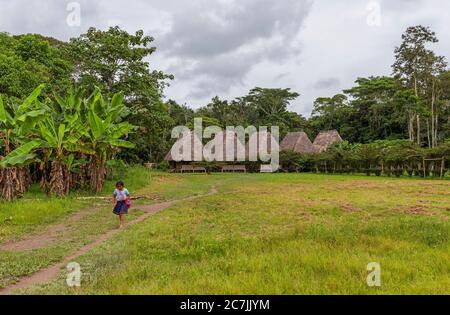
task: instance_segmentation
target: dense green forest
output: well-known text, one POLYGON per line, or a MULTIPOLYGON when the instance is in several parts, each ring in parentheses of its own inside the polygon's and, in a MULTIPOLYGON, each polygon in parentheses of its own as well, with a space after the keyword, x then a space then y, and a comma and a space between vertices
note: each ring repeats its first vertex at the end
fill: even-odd
MULTIPOLYGON (((164 91, 168 84, 177 84, 173 76, 150 68, 150 61, 156 49, 152 44, 154 39, 141 31, 131 34, 115 26, 105 31, 92 28, 82 35, 67 42, 32 34, 12 36, 6 33, 0 33, 0 153, 2 157, 0 182, 4 195, 9 199, 23 192, 31 181, 28 168, 39 168, 43 190, 59 195, 66 194, 86 178, 94 191, 100 191, 105 174, 106 163, 116 157, 129 163, 161 162, 173 143, 170 132, 175 126, 192 124, 194 117, 203 117, 205 124, 223 126, 233 125, 280 126, 282 137, 292 131, 304 131, 313 139, 320 131, 337 129, 346 141, 344 147, 334 148, 342 161, 333 158, 334 164, 347 164, 346 169, 354 169, 351 157, 344 158, 345 146, 362 144, 372 160, 376 160, 383 148, 375 146, 382 141, 429 149, 446 147, 450 137, 450 73, 445 57, 434 54, 433 46, 438 40, 434 32, 427 27, 415 26, 406 30, 394 51, 395 62, 392 66, 392 76, 357 78, 354 85, 336 95, 316 98, 310 118, 289 110, 289 105, 300 96, 301 91, 279 88, 253 88, 245 95, 232 100, 225 100, 215 96, 208 104, 195 110, 188 104, 181 104, 165 98, 164 91), (68 182, 63 180, 72 172, 75 178, 68 182), (13 177, 18 183, 4 186, 6 182, 13 182, 13 177)), ((408 160, 404 153, 402 159, 408 160)))
POLYGON ((408 139, 426 147, 435 147, 450 137, 450 75, 445 58, 434 54, 432 45, 438 41, 435 34, 428 28, 421 26, 407 28, 394 52, 396 62, 392 65, 392 76, 357 78, 354 85, 336 95, 316 98, 311 116, 307 118, 288 110, 290 102, 298 98, 301 92, 280 88, 253 88, 247 95, 231 100, 223 100, 215 96, 210 103, 194 111, 189 104, 178 104, 172 100, 164 101, 164 88, 169 84, 176 84, 171 75, 150 69, 149 61, 156 48, 152 46, 153 38, 144 35, 143 30, 131 35, 117 27, 102 31, 93 28, 66 43, 39 35, 11 36, 5 33, 0 33, 0 92, 5 102, 22 100, 41 84, 45 84, 44 97, 54 92, 67 96, 72 90, 82 87, 90 94, 97 86, 107 98, 115 93, 123 91, 129 120, 139 127, 139 131, 130 135, 130 139, 139 148, 123 154, 124 159, 135 162, 148 161, 156 162, 162 159, 171 146, 170 131, 176 125, 192 123, 193 117, 203 117, 205 122, 222 126, 231 125, 280 125, 282 136, 288 132, 303 130, 313 139, 321 130, 337 129, 344 139, 352 143, 368 143, 378 140, 408 139))

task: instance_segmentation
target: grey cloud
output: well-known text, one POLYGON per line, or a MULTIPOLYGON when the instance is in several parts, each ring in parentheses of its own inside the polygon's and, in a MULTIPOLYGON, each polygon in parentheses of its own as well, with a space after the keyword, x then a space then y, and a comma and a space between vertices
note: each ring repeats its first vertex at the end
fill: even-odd
POLYGON ((190 96, 196 96, 213 95, 218 92, 227 92, 234 86, 243 84, 246 75, 256 65, 264 61, 281 63, 288 58, 299 54, 301 45, 298 40, 298 34, 311 8, 311 1, 305 0, 265 1, 251 0, 243 1, 207 1, 193 1, 187 10, 176 12, 173 17, 171 30, 157 44, 163 54, 169 57, 176 57, 176 61, 169 69, 176 77, 185 80, 195 80, 190 96), (179 67, 180 64, 190 65, 186 67, 179 67))
POLYGON ((388 0, 383 0, 379 3, 381 4, 381 8, 384 9, 391 11, 405 11, 417 8, 421 5, 422 5, 425 0, 394 0, 396 1, 388 0))
POLYGON ((208 5, 203 1, 192 1, 190 6, 186 9, 173 14, 173 22, 172 29, 161 42, 161 48, 171 55, 194 57, 222 54, 230 52, 240 47, 251 44, 258 40, 266 40, 275 36, 279 36, 281 40, 295 36, 299 30, 304 18, 310 9, 310 0, 302 0, 268 1, 250 0, 239 1, 217 2, 208 1, 208 5))
POLYGON ((50 0, 16 0, 12 1, 4 0, 0 0, 0 23, 1 31, 9 32, 13 34, 34 33, 38 33, 57 38, 62 40, 66 40, 72 36, 76 36, 89 27, 99 14, 99 6, 96 1, 82 0, 72 1, 50 0), (71 2, 76 2, 80 4, 81 8, 81 25, 78 27, 72 27, 67 24, 67 17, 70 13, 67 9, 67 5, 71 2))
POLYGON ((130 32, 142 29, 148 34, 156 38, 157 52, 149 59, 152 69, 158 69, 174 74, 176 78, 167 92, 167 96, 180 102, 198 106, 206 103, 210 97, 218 94, 226 99, 245 94, 251 87, 263 85, 290 87, 303 95, 293 105, 296 110, 306 113, 310 111, 314 100, 319 96, 336 94, 343 87, 350 87, 356 78, 361 76, 390 74, 394 47, 400 43, 400 36, 407 26, 421 24, 430 26, 440 36, 441 42, 437 45, 439 54, 449 56, 450 47, 449 42, 444 40, 448 27, 448 15, 450 4, 449 0, 348 0, 344 1, 280 0, 126 0, 0 0, 0 30, 14 34, 27 33, 39 33, 65 40, 83 33, 91 26, 103 29, 115 23, 130 32), (376 28, 364 27, 367 13, 366 6, 371 1, 379 1, 383 16, 383 26, 376 28), (67 15, 66 6, 71 1, 81 3, 81 27, 69 27, 66 22, 67 15), (337 72, 340 78, 332 77, 337 72))
POLYGON ((314 88, 317 89, 323 90, 326 89, 330 89, 339 87, 341 82, 340 81, 338 78, 325 78, 327 79, 322 79, 318 81, 314 84, 314 88))
POLYGON ((281 73, 275 76, 274 79, 275 82, 279 80, 283 79, 289 76, 291 74, 288 72, 285 72, 281 73))

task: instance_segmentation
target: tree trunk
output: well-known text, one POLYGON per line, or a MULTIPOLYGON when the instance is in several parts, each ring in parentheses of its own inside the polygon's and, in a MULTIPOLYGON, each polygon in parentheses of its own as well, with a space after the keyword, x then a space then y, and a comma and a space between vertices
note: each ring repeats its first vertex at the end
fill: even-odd
POLYGON ((410 112, 408 115, 408 129, 409 139, 411 142, 415 142, 416 141, 415 134, 415 126, 417 114, 410 112))
POLYGON ((74 183, 72 174, 67 167, 63 166, 63 170, 65 181, 64 183, 65 195, 68 195, 73 187, 74 183))
MULTIPOLYGON (((88 179, 89 167, 87 164, 83 164, 79 166, 78 183, 81 188, 85 187, 85 184, 86 186, 88 182, 87 177, 88 179)), ((82 153, 80 157, 83 159, 84 159, 87 157, 83 154, 82 153)))
POLYGON ((65 174, 64 167, 60 159, 58 158, 52 162, 50 177, 50 190, 51 194, 58 195, 56 196, 62 197, 67 195, 67 191, 65 181, 65 174))
POLYGON ((92 156, 90 160, 89 166, 90 180, 91 189, 96 193, 100 193, 103 189, 104 182, 105 178, 105 168, 104 163, 100 160, 99 160, 94 156, 92 156))
POLYGON ((40 166, 41 177, 40 182, 40 187, 41 191, 48 195, 50 191, 49 192, 47 173, 47 167, 46 163, 42 163, 40 166))
POLYGON ((30 172, 28 167, 21 167, 17 169, 17 178, 18 176, 19 185, 17 188, 20 194, 22 194, 26 192, 29 188, 31 185, 31 177, 30 172))
POLYGON ((436 131, 435 120, 435 83, 433 79, 432 89, 431 106, 431 138, 432 136, 431 142, 431 146, 429 146, 434 148, 436 145, 436 140, 435 138, 436 134, 435 129, 436 131))
POLYGON ((417 118, 417 143, 420 147, 421 143, 421 129, 420 116, 418 113, 417 118))
POLYGON ((438 138, 439 119, 439 115, 440 114, 436 113, 435 118, 434 138, 435 142, 434 143, 434 147, 437 147, 439 145, 438 138))
POLYGON ((0 177, 1 197, 8 201, 12 201, 23 193, 21 190, 21 186, 19 172, 17 168, 4 168, 0 170, 0 177))

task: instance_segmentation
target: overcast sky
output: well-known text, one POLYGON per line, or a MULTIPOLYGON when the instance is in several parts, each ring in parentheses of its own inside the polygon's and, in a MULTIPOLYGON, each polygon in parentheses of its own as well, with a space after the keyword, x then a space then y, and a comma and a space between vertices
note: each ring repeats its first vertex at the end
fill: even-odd
POLYGON ((302 95, 293 105, 290 109, 309 116, 315 97, 333 95, 351 86, 357 77, 373 75, 390 75, 393 61, 393 51, 406 27, 419 24, 430 26, 442 41, 434 47, 438 53, 450 59, 450 43, 448 33, 450 25, 450 1, 444 0, 232 0, 83 0, 76 1, 55 0, 0 0, 0 30, 14 34, 29 33, 38 33, 64 40, 85 32, 90 25, 103 29, 116 24, 130 32, 141 29, 156 39, 157 53, 150 59, 152 68, 165 71, 176 76, 166 93, 167 97, 195 108, 205 105, 215 95, 228 99, 244 95, 253 87, 289 87, 302 95), (73 6, 67 7, 73 1, 80 5, 80 26, 68 15, 75 12, 73 6))

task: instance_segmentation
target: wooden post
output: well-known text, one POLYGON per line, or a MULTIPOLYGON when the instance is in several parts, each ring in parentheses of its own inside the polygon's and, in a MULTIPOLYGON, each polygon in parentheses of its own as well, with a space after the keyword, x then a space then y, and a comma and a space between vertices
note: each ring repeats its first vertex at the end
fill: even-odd
POLYGON ((441 167, 441 174, 440 178, 442 179, 444 177, 445 161, 445 157, 442 158, 441 167))
POLYGON ((424 157, 423 159, 423 168, 424 178, 426 178, 426 162, 424 157))

